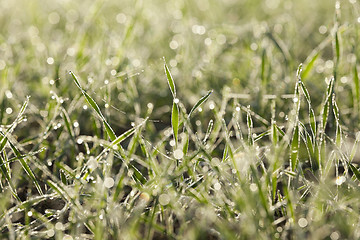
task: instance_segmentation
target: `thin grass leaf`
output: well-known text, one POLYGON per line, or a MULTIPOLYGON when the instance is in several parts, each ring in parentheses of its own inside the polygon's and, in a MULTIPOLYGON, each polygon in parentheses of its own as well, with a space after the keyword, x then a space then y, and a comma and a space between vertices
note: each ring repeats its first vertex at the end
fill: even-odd
POLYGON ((114 147, 114 146, 119 144, 130 136, 145 123, 148 119, 147 117, 143 122, 136 126, 130 129, 119 136, 114 140, 112 142, 110 146, 110 147, 114 147))
POLYGON ((65 124, 67 130, 70 135, 71 139, 75 142, 75 136, 74 131, 71 124, 70 118, 68 114, 65 109, 62 109, 62 116, 64 120, 65 124))
MULTIPOLYGON (((21 200, 18 196, 16 191, 16 187, 13 184, 11 180, 10 173, 10 169, 7 168, 8 164, 6 164, 7 160, 5 157, 5 161, 0 154, 0 168, 3 175, 8 183, 10 190, 15 199, 21 202, 21 200)), ((6 155, 5 156, 6 158, 6 155)))
POLYGON ((48 185, 54 190, 64 199, 69 202, 71 202, 71 198, 69 194, 61 187, 56 183, 51 180, 48 180, 46 181, 47 185, 48 185))
POLYGON ((311 100, 310 95, 307 89, 302 81, 300 81, 300 86, 306 99, 310 106, 311 103, 311 100))
POLYGON ((178 142, 178 138, 179 122, 179 109, 177 105, 174 100, 174 102, 173 103, 171 119, 172 126, 174 138, 176 143, 178 142))
POLYGON ((270 213, 267 200, 266 199, 264 192, 263 192, 261 184, 257 174, 256 168, 252 165, 250 167, 253 179, 255 180, 255 184, 256 184, 258 189, 258 193, 260 198, 261 203, 267 215, 267 216, 271 222, 273 221, 273 217, 270 213))
POLYGON ((315 139, 316 133, 317 135, 316 128, 316 119, 314 111, 311 107, 310 105, 309 107, 309 112, 310 124, 313 136, 315 139))
POLYGON ((313 68, 314 66, 315 61, 316 61, 320 54, 320 53, 318 50, 312 57, 311 59, 306 65, 303 72, 302 71, 302 76, 301 74, 302 79, 306 79, 306 78, 309 74, 313 68))
POLYGON ((266 60, 266 49, 263 49, 262 53, 261 64, 261 80, 263 87, 266 87, 266 80, 267 80, 265 76, 265 72, 266 60))
POLYGON ((249 145, 253 145, 254 144, 254 140, 252 132, 253 132, 253 122, 252 120, 250 111, 247 111, 247 119, 248 135, 248 139, 249 145))
POLYGON ((171 90, 173 97, 174 98, 176 98, 176 90, 174 81, 170 72, 166 63, 165 62, 164 67, 167 78, 170 90, 171 90))
POLYGON ((348 165, 351 170, 354 174, 357 180, 360 181, 360 172, 353 164, 349 162, 348 165))
POLYGON ((81 90, 82 90, 81 84, 80 83, 75 74, 71 71, 69 71, 69 73, 72 77, 77 87, 81 90))
POLYGON ((63 170, 60 170, 60 176, 61 182, 65 185, 67 185, 67 181, 66 176, 63 170))
POLYGON ((108 135, 111 141, 115 140, 116 138, 115 132, 114 131, 108 123, 107 121, 103 120, 103 122, 106 132, 108 135))
POLYGON ((357 65, 355 62, 353 73, 354 77, 353 78, 354 83, 355 99, 354 101, 358 104, 356 105, 359 106, 360 102, 360 83, 357 69, 357 65))
POLYGON ((212 119, 209 121, 209 122, 205 136, 203 140, 203 143, 207 143, 206 142, 210 135, 212 131, 214 123, 212 119))
POLYGON ((339 33, 337 30, 335 33, 335 45, 336 55, 336 59, 337 65, 340 61, 340 46, 339 37, 339 33))
POLYGON ((293 138, 292 136, 291 151, 291 161, 290 163, 292 171, 295 171, 296 166, 297 166, 299 151, 300 140, 299 129, 299 125, 297 124, 294 129, 293 138))
POLYGON ((185 142, 183 146, 183 152, 184 156, 186 156, 188 151, 189 143, 189 135, 187 131, 183 132, 185 133, 185 140, 182 140, 185 142))
POLYGON ((271 134, 273 146, 276 146, 278 141, 278 134, 277 127, 275 121, 273 121, 271 130, 271 134))
POLYGON ((31 179, 34 184, 40 195, 44 195, 43 194, 42 190, 34 174, 29 166, 23 158, 21 154, 17 148, 9 141, 10 146, 17 157, 18 157, 21 164, 25 171, 31 179))
POLYGON ((209 90, 211 91, 207 91, 209 92, 199 100, 193 107, 189 113, 188 118, 190 118, 191 114, 204 102, 208 99, 213 91, 214 90, 209 90))
POLYGON ((87 101, 93 109, 97 113, 99 117, 103 120, 105 119, 99 107, 96 103, 88 93, 84 91, 82 91, 83 94, 87 101))

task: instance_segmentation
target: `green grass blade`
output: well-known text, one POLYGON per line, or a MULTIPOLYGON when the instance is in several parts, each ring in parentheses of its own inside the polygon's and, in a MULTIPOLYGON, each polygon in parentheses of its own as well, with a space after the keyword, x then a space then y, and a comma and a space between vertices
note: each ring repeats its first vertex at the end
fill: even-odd
POLYGON ((114 146, 119 144, 130 136, 145 123, 148 119, 147 117, 143 122, 136 126, 130 129, 122 134, 112 141, 111 146, 111 147, 115 147, 114 146))
POLYGON ((9 143, 13 151, 18 158, 21 164, 25 171, 31 179, 34 184, 40 195, 44 195, 43 194, 42 190, 34 174, 31 169, 27 163, 23 158, 21 154, 17 148, 9 141, 9 143))
POLYGON ((62 109, 62 116, 65 123, 66 129, 67 129, 69 134, 70 134, 71 139, 75 142, 74 131, 72 127, 70 118, 68 114, 65 109, 62 109))
POLYGON ((351 170, 354 174, 357 180, 360 181, 360 172, 353 164, 349 162, 348 165, 351 170))
POLYGON ((299 132, 299 125, 297 124, 294 129, 293 138, 292 136, 291 151, 291 167, 292 171, 294 171, 297 165, 298 158, 299 152, 300 137, 299 132))
POLYGON ((306 79, 306 78, 309 74, 313 68, 314 66, 315 61, 316 61, 320 54, 319 53, 321 52, 316 52, 316 53, 306 65, 303 72, 302 73, 301 77, 303 78, 301 79, 306 79))
POLYGON ((174 81, 170 72, 166 63, 165 62, 164 67, 167 78, 169 86, 173 96, 173 98, 176 98, 176 90, 174 81))
POLYGON ((209 92, 199 100, 193 107, 189 113, 188 118, 190 118, 191 114, 204 102, 208 99, 213 91, 214 90, 209 90, 211 91, 207 91, 209 92))
POLYGON ((357 69, 357 64, 354 65, 353 75, 354 75, 353 79, 354 83, 355 99, 354 99, 356 104, 353 105, 356 105, 358 107, 360 103, 360 84, 359 77, 357 69))
POLYGON ((178 142, 178 137, 179 121, 179 109, 177 105, 174 100, 174 102, 173 103, 171 119, 172 126, 174 138, 176 143, 178 142))
POLYGON ((105 119, 99 107, 93 99, 87 92, 83 91, 82 92, 87 101, 93 109, 97 113, 100 118, 104 120, 105 119))
POLYGON ((0 154, 0 168, 3 175, 8 183, 10 190, 15 199, 17 199, 20 203, 21 201, 21 200, 18 196, 16 191, 16 187, 13 184, 11 180, 10 173, 10 169, 7 168, 6 159, 4 160, 0 154))
POLYGON ((72 77, 77 87, 81 90, 82 90, 81 84, 80 84, 79 80, 78 80, 76 75, 71 71, 69 73, 72 77))

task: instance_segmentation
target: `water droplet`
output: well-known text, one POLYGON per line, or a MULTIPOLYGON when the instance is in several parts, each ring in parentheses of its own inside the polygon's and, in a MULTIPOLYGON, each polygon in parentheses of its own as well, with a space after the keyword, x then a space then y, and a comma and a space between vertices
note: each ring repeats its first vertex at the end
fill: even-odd
POLYGON ((296 103, 298 102, 298 98, 296 96, 294 99, 293 97, 293 102, 296 103))
POLYGON ((13 112, 12 108, 8 107, 9 108, 5 108, 7 109, 5 110, 7 114, 11 114, 13 112))
POLYGON ((63 224, 61 222, 57 222, 55 225, 55 229, 59 231, 62 231, 63 229, 63 224))
POLYGON ((301 218, 298 220, 298 224, 301 228, 305 228, 308 224, 308 222, 306 218, 301 218))
POLYGON ((180 149, 176 149, 174 152, 174 158, 180 160, 178 159, 182 159, 184 155, 182 150, 180 149))
POLYGON ((170 144, 170 146, 174 147, 176 143, 175 140, 171 140, 169 144, 170 144))
POLYGON ((106 177, 104 181, 104 185, 106 188, 110 188, 114 186, 114 179, 110 177, 106 177))
POLYGON ((253 184, 250 184, 250 189, 252 192, 256 192, 258 189, 257 185, 255 183, 251 183, 253 184))
POLYGON ((346 177, 344 176, 338 176, 335 181, 336 185, 338 185, 338 186, 342 184, 346 181, 346 177))
POLYGON ((55 235, 55 231, 53 229, 49 229, 49 231, 48 229, 46 233, 49 238, 53 237, 55 235))
POLYGON ((330 236, 331 240, 338 240, 340 237, 339 233, 337 232, 332 232, 330 236))
POLYGON ((175 98, 174 101, 175 104, 178 104, 179 103, 179 99, 177 98, 175 98))
POLYGON ((221 189, 221 184, 218 182, 217 181, 214 185, 214 189, 217 191, 221 189))
POLYGON ((162 205, 166 205, 170 203, 170 198, 168 194, 163 193, 163 195, 162 193, 159 197, 159 203, 162 205))
POLYGON ((55 64, 54 63, 54 58, 50 57, 48 57, 47 60, 46 60, 49 65, 55 64))

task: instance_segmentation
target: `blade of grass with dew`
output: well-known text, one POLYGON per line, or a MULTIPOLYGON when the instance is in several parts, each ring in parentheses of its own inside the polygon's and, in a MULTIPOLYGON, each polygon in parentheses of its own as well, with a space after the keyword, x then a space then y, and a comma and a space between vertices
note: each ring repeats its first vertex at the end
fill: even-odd
POLYGON ((299 130, 299 126, 297 123, 296 126, 295 126, 292 138, 291 147, 291 153, 290 157, 291 161, 290 163, 292 171, 296 171, 295 170, 298 160, 300 140, 299 130))
POLYGON ((176 90, 174 81, 170 72, 166 63, 165 62, 164 67, 167 78, 167 82, 168 80, 169 87, 173 96, 173 98, 176 98, 176 90))
POLYGON ((348 162, 348 165, 351 170, 354 174, 357 180, 360 181, 360 172, 352 163, 348 162))
POLYGON ((213 91, 214 90, 210 90, 209 92, 200 99, 199 100, 192 108, 189 113, 188 118, 190 118, 191 114, 204 102, 209 98, 213 91))
POLYGON ((8 142, 14 153, 19 159, 20 162, 26 173, 28 174, 35 186, 40 195, 44 195, 43 194, 42 190, 34 174, 31 169, 27 163, 23 158, 22 155, 16 147, 9 141, 8 142))
POLYGON ((9 165, 5 162, 7 162, 7 158, 5 152, 4 155, 4 160, 0 153, 0 168, 2 173, 5 178, 5 179, 8 183, 10 190, 15 199, 17 199, 20 203, 21 201, 21 200, 18 196, 16 191, 16 187, 13 184, 11 180, 10 174, 10 169, 6 167, 9 165))
POLYGON ((70 118, 66 110, 64 109, 62 109, 62 116, 65 123, 66 128, 70 136, 74 143, 76 143, 75 138, 74 130, 73 129, 71 123, 70 118))
POLYGON ((205 144, 210 135, 212 131, 213 127, 214 124, 213 119, 211 119, 208 124, 207 130, 205 136, 203 140, 204 145, 205 144))
POLYGON ((251 111, 247 111, 247 119, 248 135, 248 141, 249 145, 253 145, 254 144, 253 129, 253 123, 252 118, 250 112, 251 111))
POLYGON ((174 100, 172 108, 171 121, 173 131, 174 139, 177 146, 178 141, 178 137, 179 123, 179 110, 178 105, 177 105, 174 100))
POLYGON ((133 134, 133 133, 147 122, 148 118, 146 118, 143 122, 136 126, 130 129, 119 136, 111 142, 110 147, 114 147, 114 146, 119 144, 133 134))
POLYGON ((305 65, 304 71, 302 73, 301 78, 305 80, 313 68, 315 63, 315 62, 319 56, 320 54, 320 53, 318 50, 311 58, 307 64, 303 64, 305 65))
POLYGON ((355 94, 354 95, 355 97, 354 102, 357 104, 353 104, 357 107, 357 113, 359 113, 360 95, 360 84, 359 77, 357 69, 357 60, 354 65, 353 75, 354 87, 355 94))
POLYGON ((270 221, 271 222, 273 221, 273 217, 270 213, 269 206, 268 208, 268 203, 265 196, 264 192, 263 192, 261 184, 257 174, 256 168, 252 165, 251 164, 250 168, 252 175, 252 176, 255 181, 256 186, 257 185, 259 197, 260 197, 261 204, 263 207, 266 213, 266 214, 270 221))
POLYGON ((339 115, 340 115, 338 106, 335 100, 335 94, 333 94, 332 102, 333 104, 333 111, 336 123, 336 138, 335 136, 336 141, 335 141, 338 148, 342 147, 341 146, 342 139, 341 132, 341 127, 339 121, 339 115))
POLYGON ((106 120, 101 111, 99 107, 90 95, 84 90, 82 88, 79 81, 74 73, 70 71, 70 73, 74 81, 77 86, 81 91, 85 98, 92 108, 98 115, 101 119, 104 125, 106 132, 111 140, 113 141, 116 137, 115 133, 111 127, 106 120))

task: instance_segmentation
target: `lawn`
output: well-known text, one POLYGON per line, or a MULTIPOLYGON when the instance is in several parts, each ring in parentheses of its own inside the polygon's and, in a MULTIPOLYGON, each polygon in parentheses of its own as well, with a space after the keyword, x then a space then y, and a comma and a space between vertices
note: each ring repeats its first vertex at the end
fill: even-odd
POLYGON ((360 86, 359 73, 360 3, 355 0, 332 1, 290 0, 176 0, 172 1, 88 0, 81 1, 59 0, 48 1, 0 0, 0 239, 9 239, 305 239, 360 239, 360 86))

